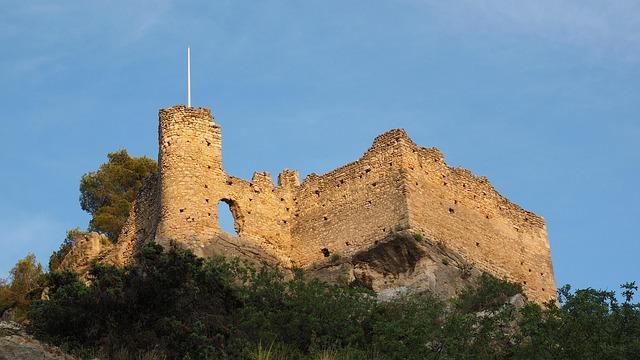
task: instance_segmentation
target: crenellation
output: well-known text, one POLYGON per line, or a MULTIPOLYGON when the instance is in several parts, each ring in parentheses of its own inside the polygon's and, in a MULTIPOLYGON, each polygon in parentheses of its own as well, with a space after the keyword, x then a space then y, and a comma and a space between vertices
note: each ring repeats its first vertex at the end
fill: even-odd
POLYGON ((322 175, 311 173, 301 182, 297 171, 283 170, 278 176, 276 186, 268 172, 255 172, 250 181, 225 174, 222 164, 222 143, 221 130, 208 109, 177 106, 159 112, 159 173, 148 180, 138 197, 117 245, 122 258, 131 253, 134 244, 154 240, 165 245, 172 240, 202 255, 224 253, 230 237, 223 234, 218 222, 218 202, 228 204, 234 218, 238 242, 251 243, 286 266, 311 267, 328 262, 332 255, 349 258, 375 247, 402 231, 419 234, 434 244, 442 244, 479 269, 500 277, 523 283, 527 295, 536 302, 555 298, 555 286, 545 224, 542 218, 512 203, 497 192, 486 178, 473 175, 468 169, 448 167, 439 149, 418 147, 402 129, 394 129, 375 138, 372 145, 361 158, 322 175))

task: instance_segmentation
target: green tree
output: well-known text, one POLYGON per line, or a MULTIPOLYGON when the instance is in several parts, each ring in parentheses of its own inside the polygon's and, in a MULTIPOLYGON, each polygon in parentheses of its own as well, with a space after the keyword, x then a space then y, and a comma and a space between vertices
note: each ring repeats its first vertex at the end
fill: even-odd
POLYGON ((9 288, 7 281, 4 279, 0 279, 0 315, 6 310, 13 305, 14 301, 13 300, 13 295, 9 288))
POLYGON ((89 230, 105 233, 110 240, 115 241, 127 218, 136 195, 142 186, 146 178, 157 170, 157 165, 155 161, 146 157, 130 157, 126 150, 122 150, 108 154, 108 162, 101 165, 97 171, 88 173, 82 176, 80 187, 81 194, 80 199, 81 208, 91 214, 92 218, 89 225, 89 230))
POLYGON ((31 302, 38 294, 34 294, 35 291, 41 288, 44 282, 44 276, 41 265, 36 260, 35 255, 29 254, 24 258, 19 260, 14 266, 10 272, 10 281, 9 285, 4 279, 0 284, 0 313, 13 306, 16 311, 15 316, 17 320, 21 320, 26 316, 26 312, 31 302))

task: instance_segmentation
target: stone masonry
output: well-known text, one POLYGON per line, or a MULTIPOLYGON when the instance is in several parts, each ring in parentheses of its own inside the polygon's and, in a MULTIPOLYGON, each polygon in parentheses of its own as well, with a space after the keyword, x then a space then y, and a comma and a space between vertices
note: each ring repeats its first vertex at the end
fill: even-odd
POLYGON ((202 256, 247 254, 258 258, 276 261, 286 267, 312 268, 328 262, 332 253, 350 259, 398 232, 417 234, 435 244, 445 246, 479 270, 498 277, 522 283, 528 298, 538 302, 555 299, 555 284, 545 223, 542 218, 519 207, 497 193, 486 178, 475 176, 465 169, 448 167, 440 150, 419 147, 399 128, 378 136, 360 159, 323 175, 309 174, 301 184, 296 171, 283 170, 275 185, 269 174, 256 172, 250 182, 229 175, 223 170, 221 152, 221 130, 208 109, 176 106, 159 111, 159 173, 149 178, 137 198, 134 207, 117 243, 103 258, 116 263, 126 263, 138 245, 153 240, 166 246, 172 240, 202 256), (219 201, 227 202, 233 215, 238 236, 231 236, 220 229, 217 212, 219 201))

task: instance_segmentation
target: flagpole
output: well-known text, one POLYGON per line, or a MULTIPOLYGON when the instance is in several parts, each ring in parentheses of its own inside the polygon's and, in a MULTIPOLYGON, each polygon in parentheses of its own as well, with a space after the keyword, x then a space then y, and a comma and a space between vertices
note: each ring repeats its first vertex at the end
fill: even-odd
POLYGON ((187 88, 188 106, 190 109, 191 105, 191 74, 190 55, 190 47, 188 47, 187 56, 187 63, 188 61, 187 68, 187 88))

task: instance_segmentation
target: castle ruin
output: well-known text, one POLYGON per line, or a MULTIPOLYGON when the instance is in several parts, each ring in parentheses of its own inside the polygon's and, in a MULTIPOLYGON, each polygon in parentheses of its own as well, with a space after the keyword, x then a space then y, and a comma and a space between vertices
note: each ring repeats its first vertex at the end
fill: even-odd
MULTIPOLYGON (((138 244, 153 240, 164 245, 174 241, 203 257, 224 252, 223 248, 235 242, 247 244, 246 251, 263 253, 286 267, 308 268, 329 262, 330 254, 338 254, 344 258, 355 258, 361 252, 376 246, 397 231, 409 231, 433 243, 442 244, 481 271, 522 284, 529 299, 540 302, 555 298, 555 284, 545 223, 542 218, 519 207, 500 195, 484 177, 476 177, 465 169, 448 167, 439 149, 418 147, 400 128, 378 136, 360 159, 323 175, 310 174, 300 183, 297 172, 286 170, 279 174, 275 185, 268 173, 255 173, 250 182, 230 175, 223 170, 221 151, 221 129, 208 109, 175 106, 159 112, 159 172, 147 180, 137 198, 128 220, 110 257, 123 264, 138 244), (218 223, 218 201, 229 203, 238 236, 233 237, 223 232, 218 223)), ((401 250, 410 257, 412 249, 401 250)))

